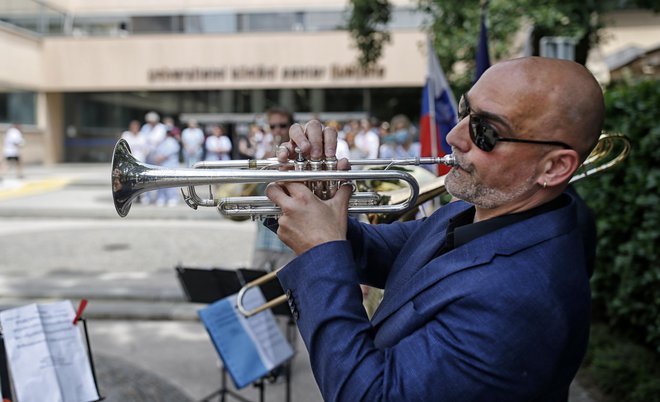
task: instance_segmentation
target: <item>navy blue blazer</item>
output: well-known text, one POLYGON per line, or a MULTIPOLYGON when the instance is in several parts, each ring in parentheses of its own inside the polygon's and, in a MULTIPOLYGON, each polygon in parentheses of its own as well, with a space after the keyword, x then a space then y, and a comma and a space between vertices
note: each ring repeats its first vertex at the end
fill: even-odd
POLYGON ((324 399, 330 401, 566 401, 570 384, 584 356, 588 339, 590 316, 590 293, 581 234, 577 226, 574 200, 568 205, 513 224, 480 237, 437 257, 435 253, 444 241, 448 220, 471 205, 463 202, 450 203, 425 220, 383 225, 367 225, 350 220, 347 241, 335 241, 314 247, 291 262, 278 275, 309 353, 313 372, 324 399), (384 299, 370 322, 363 307, 359 282, 385 288, 384 299))

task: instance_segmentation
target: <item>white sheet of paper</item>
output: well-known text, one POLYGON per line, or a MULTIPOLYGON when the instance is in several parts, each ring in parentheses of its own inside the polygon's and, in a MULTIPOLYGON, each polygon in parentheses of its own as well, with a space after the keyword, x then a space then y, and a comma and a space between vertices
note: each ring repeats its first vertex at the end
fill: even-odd
POLYGON ((46 304, 33 304, 0 312, 0 320, 3 330, 8 363, 12 376, 17 399, 22 402, 39 402, 49 400, 60 400, 66 402, 74 402, 91 401, 99 399, 94 382, 87 354, 78 327, 72 324, 75 314, 70 300, 46 304), (61 395, 59 399, 53 399, 54 395, 61 395))
MULTIPOLYGON (((281 364, 293 355, 293 349, 282 333, 271 310, 246 318, 236 311, 243 323, 249 330, 248 332, 257 346, 259 352, 268 369, 272 369, 281 364)), ((265 298, 259 288, 252 288, 246 292, 243 300, 245 307, 249 310, 261 305, 265 302, 265 298)))

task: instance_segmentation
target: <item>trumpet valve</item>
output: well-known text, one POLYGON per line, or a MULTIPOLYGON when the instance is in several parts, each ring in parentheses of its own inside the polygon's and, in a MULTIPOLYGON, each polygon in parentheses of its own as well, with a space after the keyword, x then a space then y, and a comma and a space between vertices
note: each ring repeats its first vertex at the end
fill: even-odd
POLYGON ((332 171, 337 170, 337 166, 338 162, 336 157, 327 157, 325 161, 326 170, 328 170, 332 171))
MULTIPOLYGON (((324 187, 323 182, 319 181, 311 181, 308 185, 310 189, 316 196, 320 198, 324 198, 324 187)), ((308 162, 311 171, 317 172, 322 170, 323 165, 323 161, 319 160, 311 160, 308 162)))
POLYGON ((295 151, 297 154, 297 156, 293 163, 294 163, 294 169, 297 171, 305 171, 308 164, 308 162, 303 156, 302 151, 299 147, 295 147, 295 151))
MULTIPOLYGON (((338 181, 334 180, 329 180, 326 184, 324 191, 324 198, 328 199, 332 197, 336 192, 338 188, 338 181)), ((328 157, 325 161, 326 170, 331 171, 336 171, 338 162, 336 157, 328 157)))

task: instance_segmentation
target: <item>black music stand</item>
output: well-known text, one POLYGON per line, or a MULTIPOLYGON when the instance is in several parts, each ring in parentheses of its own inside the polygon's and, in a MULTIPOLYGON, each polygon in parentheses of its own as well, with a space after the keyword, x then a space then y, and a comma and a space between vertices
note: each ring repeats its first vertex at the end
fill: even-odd
MULTIPOLYGON (((234 270, 215 268, 193 268, 180 266, 176 266, 177 276, 189 302, 198 303, 211 303, 236 293, 247 283, 267 273, 267 271, 241 268, 234 270)), ((227 372, 223 363, 220 389, 203 398, 198 402, 206 402, 218 394, 220 401, 225 402, 227 394, 243 402, 252 402, 227 387, 227 372)), ((269 300, 284 293, 280 285, 275 280, 260 286, 265 298, 269 300)), ((295 347, 290 339, 295 339, 295 333, 290 329, 293 322, 289 309, 284 306, 278 306, 272 309, 273 313, 277 315, 286 315, 290 317, 287 329, 287 340, 291 343, 295 354, 295 347)), ((259 389, 260 401, 264 402, 265 380, 274 381, 278 375, 276 368, 270 375, 257 381, 253 385, 259 389)), ((286 402, 290 402, 291 388, 291 360, 283 365, 285 374, 286 388, 285 396, 286 402)))
POLYGON ((83 322, 83 327, 84 333, 86 346, 88 354, 88 358, 90 365, 94 383, 97 393, 100 397, 95 402, 101 401, 105 399, 101 394, 98 384, 96 373, 95 366, 93 359, 91 347, 91 343, 89 337, 86 318, 82 317, 78 317, 78 322, 83 322))
POLYGON ((4 343, 4 338, 1 330, 0 333, 0 373, 1 393, 4 399, 11 401, 13 400, 12 391, 9 374, 7 357, 5 348, 4 343))

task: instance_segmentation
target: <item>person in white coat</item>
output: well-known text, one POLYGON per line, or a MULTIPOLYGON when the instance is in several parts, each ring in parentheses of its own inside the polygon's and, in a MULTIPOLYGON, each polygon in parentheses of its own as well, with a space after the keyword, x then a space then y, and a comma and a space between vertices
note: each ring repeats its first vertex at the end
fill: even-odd
POLYGON ((354 138, 355 146, 360 152, 362 158, 371 159, 378 158, 378 154, 380 143, 380 139, 378 135, 373 121, 366 119, 361 119, 361 129, 354 138))
MULTIPOLYGON (((166 136, 166 137, 156 148, 152 154, 153 159, 156 164, 163 167, 175 169, 179 167, 179 154, 180 146, 173 132, 169 131, 166 136)), ((164 188, 157 190, 156 205, 161 206, 173 206, 177 205, 180 199, 179 188, 164 188)))
POLYGON ((199 128, 197 121, 192 118, 188 123, 188 127, 183 130, 182 133, 181 138, 183 150, 184 161, 187 167, 191 167, 197 162, 202 160, 205 140, 204 134, 201 128, 199 128))
POLYGON ((211 133, 213 134, 206 139, 206 160, 210 161, 227 160, 231 159, 232 144, 229 138, 225 135, 223 126, 215 124, 211 128, 211 133))
POLYGON ((140 133, 140 122, 137 120, 132 120, 129 124, 128 130, 124 131, 121 136, 122 139, 126 140, 131 150, 131 153, 138 161, 145 162, 148 151, 148 147, 146 137, 140 133))
POLYGON ((14 165, 16 170, 16 174, 18 178, 22 178, 23 176, 21 157, 21 148, 24 146, 25 142, 19 125, 13 124, 7 131, 4 139, 3 154, 8 165, 14 165))

